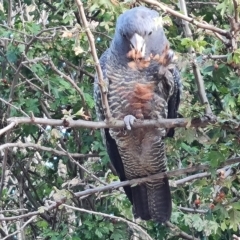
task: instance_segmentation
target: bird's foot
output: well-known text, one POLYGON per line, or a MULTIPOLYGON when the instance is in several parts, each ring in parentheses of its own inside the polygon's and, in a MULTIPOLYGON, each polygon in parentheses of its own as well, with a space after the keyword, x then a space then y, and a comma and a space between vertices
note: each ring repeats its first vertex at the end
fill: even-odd
POLYGON ((127 129, 127 130, 131 130, 131 128, 136 118, 132 115, 128 115, 124 117, 124 122, 127 129))

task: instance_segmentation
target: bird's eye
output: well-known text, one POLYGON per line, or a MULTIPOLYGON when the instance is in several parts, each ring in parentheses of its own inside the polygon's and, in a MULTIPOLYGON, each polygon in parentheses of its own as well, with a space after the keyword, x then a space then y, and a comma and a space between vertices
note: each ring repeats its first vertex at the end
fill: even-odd
POLYGON ((149 37, 152 33, 152 31, 151 31, 148 33, 149 37))
POLYGON ((127 37, 126 34, 122 33, 122 35, 125 39, 127 37))

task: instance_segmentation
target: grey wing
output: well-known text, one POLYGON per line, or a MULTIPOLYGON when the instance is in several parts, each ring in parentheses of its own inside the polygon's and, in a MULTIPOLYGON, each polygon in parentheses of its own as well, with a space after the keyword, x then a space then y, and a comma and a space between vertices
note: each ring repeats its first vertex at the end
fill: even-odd
MULTIPOLYGON (((104 143, 107 149, 108 154, 112 164, 114 167, 121 181, 123 181, 127 180, 126 178, 123 164, 116 142, 111 136, 109 132, 109 129, 105 128, 107 129, 101 129, 101 133, 103 140, 104 143)), ((97 117, 99 121, 104 121, 105 119, 104 113, 102 105, 100 87, 99 89, 98 78, 96 74, 94 84, 94 92, 95 106, 97 117)), ((104 81, 106 82, 106 85, 108 85, 107 72, 106 70, 107 66, 107 61, 109 49, 103 53, 103 54, 100 59, 100 64, 103 74, 104 81)), ((125 192, 131 203, 133 204, 131 187, 129 186, 125 186, 127 187, 124 187, 125 192)))
MULTIPOLYGON (((180 75, 180 73, 177 66, 175 64, 175 67, 174 67, 169 70, 171 73, 173 77, 174 86, 173 93, 170 98, 168 102, 168 114, 167 118, 177 118, 178 114, 178 110, 180 102, 181 91, 182 87, 180 75)), ((168 137, 173 137, 174 133, 174 128, 170 128, 167 134, 168 137)))

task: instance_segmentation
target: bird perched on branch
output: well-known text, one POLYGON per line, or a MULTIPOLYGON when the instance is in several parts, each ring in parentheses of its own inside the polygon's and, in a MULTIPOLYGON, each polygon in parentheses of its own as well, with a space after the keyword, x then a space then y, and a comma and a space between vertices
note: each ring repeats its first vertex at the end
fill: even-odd
MULTIPOLYGON (((108 89, 107 96, 112 117, 118 120, 124 120, 126 127, 125 129, 103 129, 102 133, 110 159, 121 181, 144 177, 166 171, 166 162, 165 149, 163 139, 166 136, 173 136, 173 129, 166 129, 153 127, 143 128, 131 128, 135 120, 171 118, 176 118, 180 99, 180 88, 181 86, 179 72, 173 60, 174 56, 173 51, 169 48, 169 44, 159 20, 159 14, 155 11, 142 6, 127 11, 120 16, 117 21, 115 33, 110 48, 105 51, 100 59, 101 68, 103 72, 104 84, 108 89)), ((158 222, 164 222, 170 219, 172 206, 170 189, 167 177, 163 179, 151 180, 136 186, 128 186, 124 187, 127 196, 132 203, 134 216, 146 220, 152 219, 158 222)), ((94 87, 94 94, 96 105, 97 116, 101 121, 105 120, 101 97, 103 93, 101 95, 98 79, 96 76, 94 87)))

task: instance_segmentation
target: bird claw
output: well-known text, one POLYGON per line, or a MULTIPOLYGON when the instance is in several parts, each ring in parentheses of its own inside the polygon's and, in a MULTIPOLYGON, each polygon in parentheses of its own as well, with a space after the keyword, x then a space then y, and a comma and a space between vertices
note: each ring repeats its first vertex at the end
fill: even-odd
POLYGON ((132 126, 136 118, 132 115, 128 115, 124 117, 124 122, 127 129, 127 130, 131 130, 131 126, 132 126))

